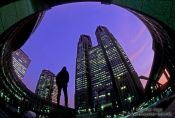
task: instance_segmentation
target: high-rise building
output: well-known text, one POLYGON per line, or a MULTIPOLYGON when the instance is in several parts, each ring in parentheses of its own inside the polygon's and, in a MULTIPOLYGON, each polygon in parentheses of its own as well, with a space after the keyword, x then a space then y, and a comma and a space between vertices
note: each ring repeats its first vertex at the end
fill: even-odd
POLYGON ((78 109, 78 112, 84 112, 89 111, 87 110, 91 108, 90 102, 91 96, 90 93, 91 95, 90 88, 89 73, 88 52, 88 51, 92 46, 91 40, 89 36, 85 35, 81 35, 78 43, 77 50, 76 67, 76 78, 75 85, 76 89, 75 94, 75 108, 78 109))
POLYGON ((77 51, 76 72, 76 92, 75 99, 76 97, 76 102, 75 106, 78 112, 82 111, 87 112, 92 110, 88 108, 93 108, 93 110, 105 109, 106 108, 116 109, 119 111, 130 109, 135 102, 135 101, 140 99, 140 97, 143 93, 143 88, 138 76, 133 67, 126 54, 120 45, 114 37, 108 30, 105 26, 98 26, 96 30, 96 34, 98 45, 93 48, 89 36, 85 36, 88 37, 88 41, 84 38, 80 38, 78 45, 77 51), (87 97, 91 97, 92 103, 88 102, 85 97, 82 97, 82 90, 85 85, 86 95, 90 95, 87 97), (92 107, 82 107, 81 104, 88 104, 92 107), (90 46, 87 46, 85 42, 89 42, 90 46))
POLYGON ((18 78, 22 80, 24 76, 31 61, 25 52, 20 49, 17 50, 12 53, 12 60, 13 68, 18 78))
POLYGON ((109 68, 107 62, 103 53, 103 51, 99 45, 90 49, 88 53, 89 55, 89 68, 91 84, 92 93, 93 107, 94 108, 100 108, 105 105, 113 107, 112 106, 112 101, 114 97, 112 93, 113 89, 112 82, 112 77, 108 68, 109 68))
MULTIPOLYGON (((129 59, 124 51, 120 45, 114 37, 109 31, 106 27, 102 26, 98 26, 96 30, 96 35, 98 43, 98 44, 102 50, 103 54, 107 64, 107 70, 109 73, 111 79, 110 81, 107 79, 103 81, 107 82, 107 83, 103 84, 104 82, 101 80, 102 86, 106 84, 109 82, 106 81, 112 82, 112 87, 113 87, 112 91, 114 92, 110 93, 110 94, 114 95, 112 97, 113 107, 115 107, 120 110, 125 110, 129 109, 130 105, 135 103, 136 100, 140 99, 143 93, 143 88, 141 83, 136 72, 135 71, 129 59)), ((107 100, 106 94, 103 94, 103 95, 107 100)), ((102 103, 102 107, 104 107, 102 103)))
POLYGON ((57 104, 57 99, 58 89, 56 83, 56 76, 54 79, 53 87, 52 85, 53 90, 51 94, 51 96, 52 102, 57 104))
POLYGON ((43 98, 49 101, 52 101, 52 95, 54 82, 55 76, 51 71, 47 70, 42 70, 41 75, 40 73, 40 78, 39 78, 35 92, 36 94, 42 98, 43 98))

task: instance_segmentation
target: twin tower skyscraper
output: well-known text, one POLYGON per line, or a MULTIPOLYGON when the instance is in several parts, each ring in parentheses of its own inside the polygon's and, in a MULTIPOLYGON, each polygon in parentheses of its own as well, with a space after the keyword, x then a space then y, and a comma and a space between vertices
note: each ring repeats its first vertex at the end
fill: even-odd
POLYGON ((78 44, 77 48, 76 69, 75 93, 75 108, 78 114, 91 112, 93 111, 95 112, 101 110, 109 109, 114 110, 119 112, 125 110, 130 109, 134 105, 136 101, 140 99, 143 94, 143 88, 138 76, 126 54, 120 45, 114 37, 105 26, 98 26, 95 33, 98 41, 98 45, 93 47, 90 36, 86 35, 81 35, 78 44))

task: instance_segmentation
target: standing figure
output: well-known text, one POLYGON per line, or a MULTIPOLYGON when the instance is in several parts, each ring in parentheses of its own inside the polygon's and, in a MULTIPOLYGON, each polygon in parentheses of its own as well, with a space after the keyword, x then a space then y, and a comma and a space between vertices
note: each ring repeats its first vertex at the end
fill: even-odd
POLYGON ((65 101, 65 106, 68 107, 68 100, 67 89, 67 85, 69 81, 69 75, 68 71, 67 71, 65 66, 64 66, 61 71, 57 74, 56 78, 56 82, 58 89, 57 100, 57 104, 59 107, 60 103, 60 99, 61 93, 62 87, 63 89, 65 101))

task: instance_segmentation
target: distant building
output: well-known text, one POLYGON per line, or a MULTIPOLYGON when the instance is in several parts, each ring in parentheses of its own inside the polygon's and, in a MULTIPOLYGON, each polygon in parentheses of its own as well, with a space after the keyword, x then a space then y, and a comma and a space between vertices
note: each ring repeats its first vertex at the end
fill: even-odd
POLYGON ((14 70, 18 78, 22 80, 24 76, 31 61, 25 52, 20 49, 17 50, 12 53, 12 62, 14 70))
POLYGON ((126 54, 120 45, 114 37, 108 30, 105 26, 98 26, 96 30, 96 34, 98 45, 93 47, 89 36, 85 35, 81 35, 79 41, 77 50, 76 69, 76 80, 75 107, 78 113, 84 113, 92 111, 100 110, 108 108, 112 109, 116 109, 116 111, 121 111, 129 109, 131 106, 131 104, 135 104, 136 101, 139 100, 143 93, 143 88, 138 76, 128 58, 126 54))
POLYGON ((40 77, 38 81, 35 93, 42 98, 43 98, 49 101, 52 101, 52 95, 54 82, 55 76, 51 71, 47 70, 42 70, 42 74, 41 72, 40 77))
POLYGON ((53 90, 51 94, 51 96, 52 102, 57 104, 57 99, 58 89, 56 83, 56 78, 54 79, 53 88, 52 86, 53 90))

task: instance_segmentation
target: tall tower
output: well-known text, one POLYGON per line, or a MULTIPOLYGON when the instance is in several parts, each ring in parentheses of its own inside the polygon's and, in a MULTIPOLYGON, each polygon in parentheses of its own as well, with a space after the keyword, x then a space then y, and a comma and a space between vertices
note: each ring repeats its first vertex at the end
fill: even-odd
POLYGON ((115 100, 114 105, 119 109, 126 110, 130 107, 132 107, 130 105, 135 103, 143 94, 143 88, 138 76, 133 67, 126 54, 120 45, 114 37, 108 30, 106 27, 102 26, 98 26, 96 30, 96 35, 98 43, 98 44, 102 50, 105 59, 107 63, 108 68, 106 69, 108 70, 111 77, 112 85, 114 90, 113 93, 113 100, 115 100))
POLYGON ((40 96, 40 97, 45 99, 49 101, 52 101, 52 95, 54 83, 55 76, 51 71, 47 70, 42 70, 42 74, 41 72, 40 77, 38 81, 35 93, 40 96))
POLYGON ((78 44, 77 49, 76 66, 76 75, 75 88, 75 106, 76 110, 80 113, 86 112, 90 109, 91 105, 89 104, 91 104, 90 100, 91 96, 90 87, 89 70, 88 53, 88 51, 92 46, 91 40, 89 36, 85 35, 81 35, 78 44))
POLYGON ((12 62, 14 70, 18 78, 22 80, 24 76, 31 61, 30 59, 25 52, 24 52, 20 49, 17 50, 12 53, 12 62))
POLYGON ((103 109, 105 107, 111 107, 112 110, 112 103, 116 101, 112 100, 115 98, 113 92, 114 90, 112 84, 112 75, 111 77, 110 73, 107 60, 105 58, 103 51, 99 45, 90 49, 88 54, 89 54, 89 62, 90 77, 91 83, 92 95, 93 107, 95 111, 101 109, 103 109))
POLYGON ((133 67, 126 54, 120 45, 114 37, 108 30, 105 26, 98 26, 96 30, 96 34, 98 45, 93 48, 89 36, 81 35, 78 45, 77 51, 76 72, 76 102, 75 106, 78 111, 83 110, 87 112, 87 108, 93 108, 93 111, 105 110, 109 111, 115 109, 116 113, 117 112, 130 109, 134 105, 136 101, 140 99, 143 94, 143 88, 138 76, 133 67), (90 105, 90 107, 87 106, 90 105))

